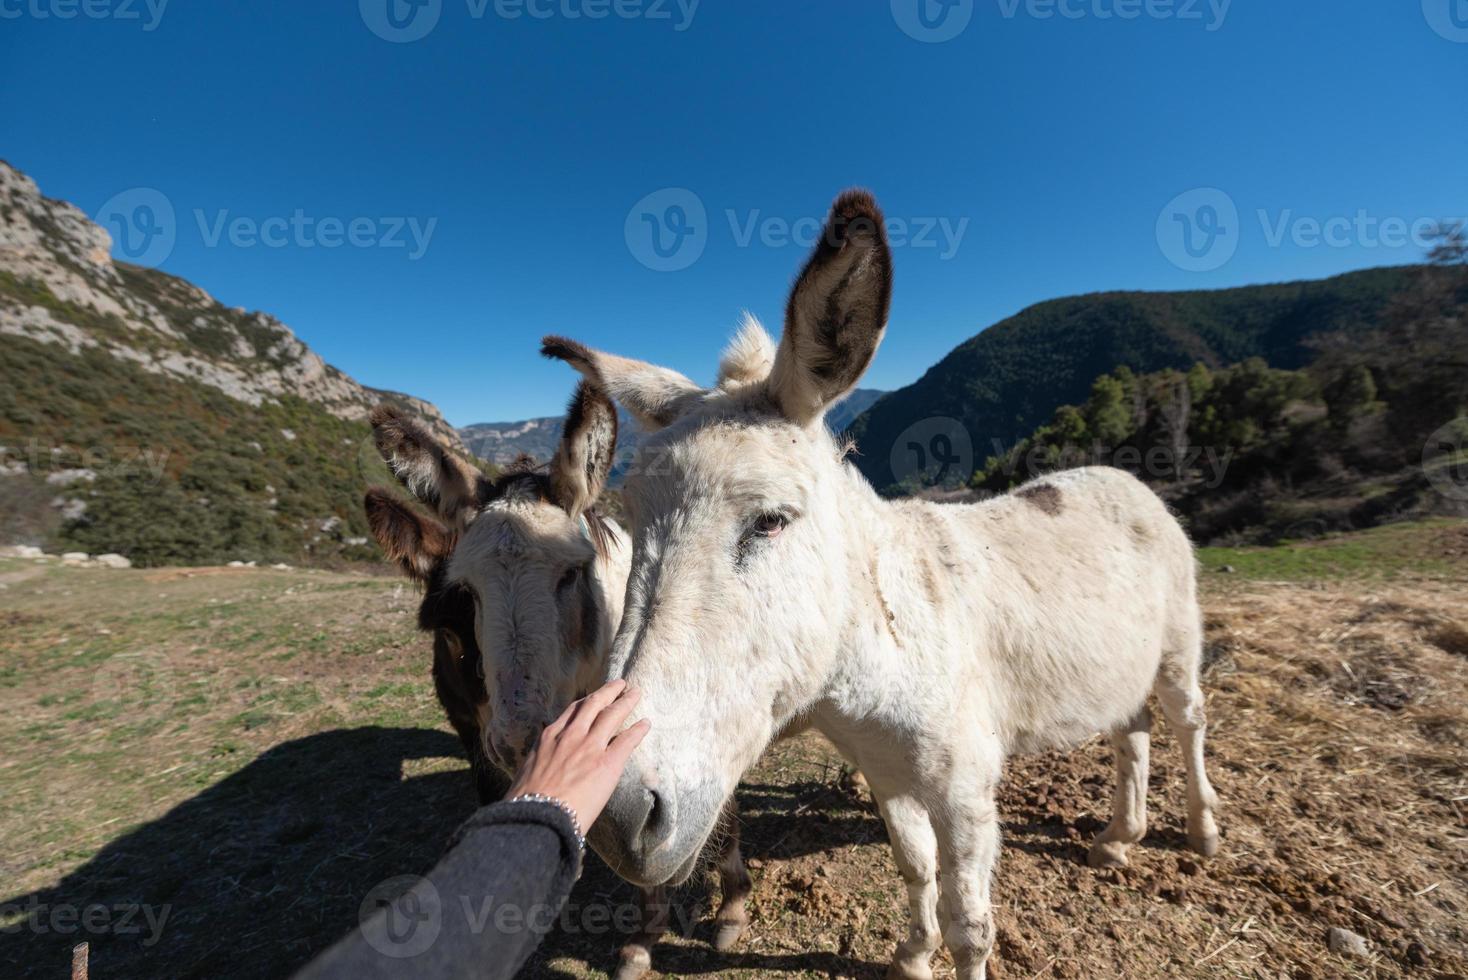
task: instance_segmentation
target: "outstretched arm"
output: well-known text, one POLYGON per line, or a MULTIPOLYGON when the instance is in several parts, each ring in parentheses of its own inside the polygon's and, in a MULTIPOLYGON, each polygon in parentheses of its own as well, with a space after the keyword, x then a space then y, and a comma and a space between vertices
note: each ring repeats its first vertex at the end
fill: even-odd
POLYGON ((584 831, 602 810, 631 754, 650 728, 647 719, 621 731, 639 696, 619 679, 574 704, 544 731, 505 800, 480 809, 455 834, 443 859, 426 877, 364 919, 360 928, 308 965, 298 976, 302 980, 368 980, 408 975, 431 978, 507 978, 514 976, 555 922, 581 870, 584 831))

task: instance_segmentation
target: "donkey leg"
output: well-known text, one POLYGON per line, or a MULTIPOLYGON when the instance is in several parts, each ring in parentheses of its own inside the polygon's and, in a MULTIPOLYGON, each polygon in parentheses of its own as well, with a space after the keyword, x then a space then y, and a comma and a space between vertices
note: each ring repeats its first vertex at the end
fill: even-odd
POLYGON ((715 916, 714 948, 722 952, 731 948, 748 928, 749 918, 746 908, 746 900, 752 889, 752 882, 743 860, 740 845, 740 826, 737 804, 731 796, 721 816, 724 843, 718 861, 721 889, 721 904, 715 916))
POLYGON ((668 930, 670 907, 667 898, 667 889, 663 886, 638 888, 641 902, 639 931, 621 948, 619 965, 614 980, 637 980, 651 969, 651 953, 659 938, 668 930))
POLYGON ((937 873, 937 840, 927 812, 916 800, 906 795, 879 800, 880 812, 888 830, 895 861, 904 880, 908 894, 910 920, 908 937, 899 944, 887 975, 890 980, 929 980, 932 976, 931 957, 941 943, 937 912, 938 896, 937 873))
POLYGON ((1115 757, 1116 777, 1111 821, 1094 842, 1089 854, 1089 864, 1095 868, 1123 867, 1128 863, 1127 852, 1129 846, 1141 840, 1146 830, 1146 799, 1148 783, 1151 714, 1145 704, 1125 726, 1114 731, 1110 737, 1115 757))
POLYGON ((1206 720, 1204 696, 1197 680, 1197 656, 1195 652, 1190 662, 1179 669, 1166 664, 1158 675, 1155 690, 1168 721, 1176 733, 1183 751, 1187 783, 1187 832, 1190 848, 1205 856, 1213 856, 1219 850, 1219 835, 1213 812, 1217 805, 1217 796, 1207 777, 1204 764, 1204 739, 1206 720))
POLYGON ((968 752, 957 752, 953 769, 965 775, 950 782, 943 804, 932 811, 943 875, 939 908, 943 929, 943 939, 952 954, 958 980, 983 980, 995 936, 991 903, 991 878, 998 859, 1000 836, 995 799, 1002 763, 998 745, 976 742, 968 752))

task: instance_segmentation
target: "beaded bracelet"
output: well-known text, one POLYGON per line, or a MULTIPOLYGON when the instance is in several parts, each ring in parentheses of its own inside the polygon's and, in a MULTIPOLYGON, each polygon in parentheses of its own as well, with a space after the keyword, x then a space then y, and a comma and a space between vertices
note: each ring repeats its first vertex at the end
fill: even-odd
POLYGON ((518 795, 507 802, 534 802, 552 805, 564 812, 570 820, 579 849, 584 855, 585 847, 585 838, 582 832, 579 818, 575 810, 563 801, 555 797, 537 793, 518 795))

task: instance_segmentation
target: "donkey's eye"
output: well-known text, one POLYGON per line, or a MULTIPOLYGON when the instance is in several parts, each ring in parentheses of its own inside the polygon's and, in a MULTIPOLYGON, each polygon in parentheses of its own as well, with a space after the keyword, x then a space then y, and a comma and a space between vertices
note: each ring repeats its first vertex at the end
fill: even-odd
POLYGON ((778 536, 788 524, 788 519, 785 515, 777 513, 766 513, 758 516, 751 525, 751 534, 758 537, 773 538, 778 536))
POLYGON ((566 570, 556 585, 557 594, 562 593, 574 586, 578 579, 581 571, 580 566, 574 566, 566 570))

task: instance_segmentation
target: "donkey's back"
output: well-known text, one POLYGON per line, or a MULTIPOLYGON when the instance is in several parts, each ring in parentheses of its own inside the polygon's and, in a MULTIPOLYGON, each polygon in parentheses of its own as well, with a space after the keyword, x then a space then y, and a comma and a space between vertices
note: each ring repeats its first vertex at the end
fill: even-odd
POLYGON ((1185 533, 1157 495, 1122 469, 1092 467, 1062 472, 1030 482, 1009 495, 950 511, 942 519, 956 541, 961 536, 968 552, 960 565, 973 571, 951 587, 976 591, 953 608, 958 621, 945 635, 965 645, 971 682, 990 693, 984 706, 1008 751, 1029 752, 1065 746, 1124 725, 1141 709, 1161 673, 1195 676, 1200 652, 1200 615, 1196 599, 1194 555, 1185 533))

